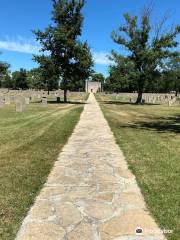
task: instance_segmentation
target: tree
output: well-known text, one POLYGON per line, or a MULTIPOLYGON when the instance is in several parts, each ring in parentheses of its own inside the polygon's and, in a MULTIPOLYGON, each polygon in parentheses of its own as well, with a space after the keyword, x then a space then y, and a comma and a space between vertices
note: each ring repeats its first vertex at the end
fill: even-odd
POLYGON ((161 22, 156 29, 153 36, 153 28, 150 22, 150 16, 151 12, 150 8, 146 8, 143 13, 139 20, 138 16, 130 16, 128 13, 124 14, 125 21, 125 25, 121 25, 118 31, 113 31, 112 38, 114 42, 125 47, 128 51, 128 57, 134 65, 135 80, 137 85, 138 96, 137 100, 137 104, 141 103, 142 99, 142 95, 147 82, 151 81, 154 78, 159 74, 159 69, 163 60, 168 58, 177 54, 176 52, 172 52, 172 48, 177 47, 178 43, 175 39, 177 35, 180 31, 180 27, 178 26, 168 31, 164 32, 162 31, 164 23, 164 18, 161 22))
POLYGON ((14 88, 17 89, 28 89, 27 78, 27 73, 25 69, 22 68, 18 71, 16 71, 12 73, 12 79, 14 84, 14 88))
POLYGON ((28 88, 35 89, 45 89, 45 82, 43 78, 42 77, 42 73, 40 67, 36 68, 34 68, 29 71, 27 71, 27 82, 28 88))
POLYGON ((10 65, 7 63, 0 61, 0 87, 6 87, 5 84, 6 86, 5 82, 6 84, 6 76, 10 76, 8 75, 9 71, 8 72, 10 65))
MULTIPOLYGON (((79 50, 77 53, 77 60, 75 64, 74 62, 74 68, 72 68, 72 71, 70 77, 69 75, 69 80, 66 84, 67 89, 74 91, 79 91, 80 89, 84 90, 85 88, 85 80, 89 78, 93 71, 92 68, 93 62, 91 52, 89 47, 88 46, 87 42, 83 43, 78 42, 80 47, 79 50)), ((61 84, 61 88, 64 89, 64 81, 62 81, 61 84)))
POLYGON ((110 65, 109 70, 109 77, 105 86, 106 90, 110 89, 110 91, 119 92, 130 92, 135 91, 137 87, 135 81, 134 82, 135 76, 135 72, 134 65, 130 58, 119 55, 117 52, 113 51, 112 52, 110 57, 109 55, 109 59, 114 63, 110 65))
POLYGON ((12 77, 10 74, 10 72, 7 72, 1 79, 1 87, 5 88, 12 89, 14 85, 12 77))
POLYGON ((92 74, 92 81, 104 83, 104 81, 105 79, 103 74, 99 73, 96 73, 92 74))
POLYGON ((176 56, 174 56, 168 59, 168 60, 165 65, 164 70, 164 80, 169 82, 168 83, 171 85, 171 91, 175 91, 176 93, 176 97, 180 90, 180 55, 176 56))
POLYGON ((28 88, 33 89, 43 89, 43 85, 42 83, 40 69, 38 68, 34 68, 28 71, 27 72, 27 82, 28 88))
POLYGON ((49 91, 56 89, 58 89, 59 83, 59 78, 58 69, 55 67, 53 62, 50 56, 47 56, 43 55, 41 56, 35 56, 36 61, 40 64, 39 71, 40 79, 39 84, 40 82, 40 86, 44 86, 42 87, 47 90, 49 95, 49 91))
MULTIPOLYGON (((35 32, 36 37, 42 46, 42 51, 48 51, 49 55, 51 59, 55 70, 58 74, 61 79, 61 86, 63 86, 64 92, 64 101, 67 102, 67 95, 68 85, 74 81, 78 79, 77 76, 85 78, 85 76, 87 77, 91 71, 92 63, 92 57, 87 43, 83 43, 78 40, 81 35, 82 29, 83 17, 81 11, 84 5, 84 0, 53 0, 53 7, 52 16, 53 24, 46 28, 43 32, 39 30, 35 32), (76 76, 75 78, 72 76, 76 76)), ((39 58, 39 62, 41 65, 41 59, 39 58)))

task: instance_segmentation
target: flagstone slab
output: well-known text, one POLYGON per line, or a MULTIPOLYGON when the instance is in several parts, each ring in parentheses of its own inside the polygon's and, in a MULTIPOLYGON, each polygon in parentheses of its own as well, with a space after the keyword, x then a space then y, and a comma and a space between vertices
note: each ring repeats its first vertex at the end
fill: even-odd
POLYGON ((46 220, 50 217, 54 215, 55 210, 53 206, 50 201, 46 200, 41 200, 37 201, 35 205, 31 208, 31 218, 33 221, 40 220, 38 221, 42 220, 46 220))
POLYGON ((100 227, 100 232, 103 232, 113 237, 117 237, 127 235, 131 235, 135 234, 136 229, 139 227, 143 229, 143 235, 153 235, 153 233, 157 234, 158 236, 159 232, 157 232, 157 226, 155 222, 152 218, 148 213, 147 211, 139 210, 130 210, 126 212, 125 212, 120 215, 113 218, 102 225, 100 227))
POLYGON ((56 214, 60 221, 60 224, 64 227, 66 227, 70 225, 74 225, 78 223, 82 220, 82 217, 80 211, 70 202, 64 202, 62 203, 60 202, 56 204, 56 214))
POLYGON ((53 187, 44 187, 41 192, 39 196, 38 195, 38 199, 51 199, 56 197, 61 196, 65 193, 66 190, 64 186, 60 186, 56 187, 57 186, 53 187))
POLYGON ((94 201, 95 199, 98 203, 98 201, 111 202, 113 201, 113 193, 98 193, 100 194, 96 194, 93 198, 94 201))
POLYGON ((103 203, 96 201, 98 202, 89 202, 87 206, 86 208, 85 206, 85 211, 86 215, 87 215, 92 218, 100 220, 106 219, 113 215, 114 212, 112 206, 108 204, 103 203))
POLYGON ((21 235, 20 233, 18 238, 22 240, 63 240, 65 235, 65 232, 63 228, 58 225, 54 224, 46 223, 30 223, 32 224, 27 224, 25 229, 21 235))
POLYGON ((82 223, 78 225, 74 230, 69 233, 67 239, 70 240, 93 240, 93 235, 92 226, 90 224, 86 223, 82 223))

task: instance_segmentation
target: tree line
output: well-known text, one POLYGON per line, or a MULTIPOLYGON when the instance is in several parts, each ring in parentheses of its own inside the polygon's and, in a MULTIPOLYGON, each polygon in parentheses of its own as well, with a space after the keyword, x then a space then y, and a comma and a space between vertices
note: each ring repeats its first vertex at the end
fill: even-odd
POLYGON ((141 103, 143 92, 167 92, 171 91, 180 92, 180 56, 177 50, 178 42, 176 37, 180 32, 180 26, 177 25, 169 29, 166 24, 166 16, 154 27, 151 22, 151 16, 152 10, 150 6, 144 9, 140 16, 132 16, 127 13, 123 15, 125 22, 115 31, 113 31, 111 36, 113 41, 120 46, 123 46, 126 50, 126 55, 122 55, 120 52, 112 50, 111 54, 109 57, 112 63, 109 67, 109 76, 105 79, 102 74, 94 73, 93 68, 93 57, 88 43, 80 40, 82 32, 83 20, 82 9, 85 4, 85 0, 52 0, 53 5, 52 16, 52 23, 42 31, 38 30, 34 31, 37 40, 41 46, 41 54, 33 57, 34 61, 38 63, 40 67, 27 71, 23 69, 9 74, 9 65, 2 62, 0 64, 0 86, 17 89, 20 88, 24 89, 28 88, 43 89, 50 90, 60 88, 64 90, 64 100, 66 103, 67 97, 67 90, 77 91, 78 90, 84 90, 84 81, 90 77, 94 81, 100 81, 103 85, 104 91, 117 92, 138 92, 137 104, 141 103))
MULTIPOLYGON (((176 96, 180 91, 180 56, 175 56, 177 57, 172 57, 168 59, 167 60, 163 67, 160 68, 153 77, 149 79, 145 79, 145 83, 143 87, 143 92, 160 93, 166 93, 175 92, 176 96)), ((132 64, 129 60, 128 58, 122 59, 120 57, 119 61, 121 61, 115 65, 109 67, 109 76, 106 78, 104 86, 104 90, 108 92, 117 92, 115 93, 124 92, 137 92, 138 90, 138 85, 135 73, 132 64)))
MULTIPOLYGON (((44 90, 49 91, 59 89, 63 89, 63 86, 58 76, 58 75, 53 74, 53 68, 51 72, 49 72, 49 77, 47 77, 47 74, 44 78, 44 71, 42 72, 41 68, 34 68, 30 70, 28 70, 21 68, 22 69, 12 72, 8 71, 10 70, 4 69, 2 73, 1 71, 0 82, 0 86, 1 88, 5 88, 17 90, 20 89, 24 90, 29 89, 44 90)), ((73 81, 68 85, 68 89, 72 91, 84 91, 84 80, 82 79, 78 79, 78 81, 73 81)))

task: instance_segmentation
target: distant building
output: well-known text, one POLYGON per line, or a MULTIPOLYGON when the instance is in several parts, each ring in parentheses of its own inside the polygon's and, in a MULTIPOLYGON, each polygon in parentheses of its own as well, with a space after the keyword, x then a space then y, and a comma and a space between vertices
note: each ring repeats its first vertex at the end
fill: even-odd
POLYGON ((95 82, 86 80, 86 82, 85 91, 89 93, 91 92, 96 93, 99 91, 101 92, 102 90, 101 82, 95 82))

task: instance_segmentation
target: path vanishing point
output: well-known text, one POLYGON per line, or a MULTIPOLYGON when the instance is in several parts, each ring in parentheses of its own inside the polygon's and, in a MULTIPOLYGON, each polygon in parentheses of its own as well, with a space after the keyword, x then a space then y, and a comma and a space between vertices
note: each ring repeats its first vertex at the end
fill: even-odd
POLYGON ((17 235, 16 240, 160 240, 165 239, 154 220, 150 215, 145 205, 143 197, 137 184, 134 176, 129 170, 122 152, 116 143, 113 135, 93 94, 91 93, 79 121, 67 143, 60 154, 49 176, 47 181, 23 222, 21 227, 17 235))

